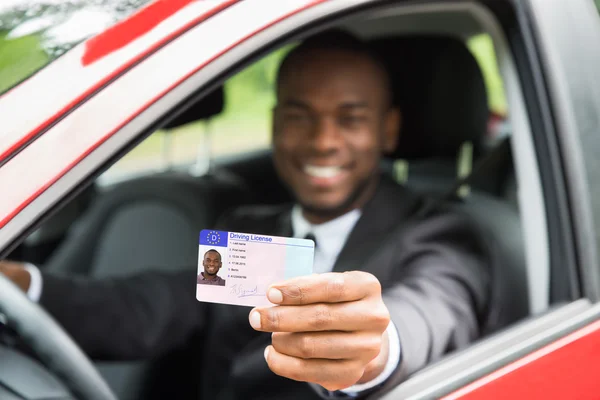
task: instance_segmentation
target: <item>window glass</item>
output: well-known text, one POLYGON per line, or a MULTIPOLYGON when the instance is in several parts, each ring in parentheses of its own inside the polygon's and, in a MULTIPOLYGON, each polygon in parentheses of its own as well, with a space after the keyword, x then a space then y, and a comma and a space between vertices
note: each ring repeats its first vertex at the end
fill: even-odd
POLYGON ((0 94, 28 77, 79 43, 125 18, 151 0, 0 0, 0 94))

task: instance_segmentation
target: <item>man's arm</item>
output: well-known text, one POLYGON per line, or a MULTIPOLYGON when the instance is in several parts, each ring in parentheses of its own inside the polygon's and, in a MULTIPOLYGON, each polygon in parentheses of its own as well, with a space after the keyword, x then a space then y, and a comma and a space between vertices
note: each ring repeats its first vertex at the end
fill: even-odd
MULTIPOLYGON (((26 292, 32 301, 38 301, 65 329, 89 356, 96 359, 123 360, 141 359, 164 353, 182 344, 193 334, 204 327, 207 304, 196 301, 195 280, 197 272, 194 265, 188 270, 175 273, 149 272, 124 278, 98 280, 91 278, 60 277, 41 272, 35 266, 16 262, 0 261, 0 271, 26 292)), ((233 212, 229 212, 219 218, 215 229, 226 229, 228 223, 237 223, 233 212)))
POLYGON ((192 334, 203 326, 205 309, 202 304, 196 301, 194 279, 196 271, 194 269, 173 274, 150 272, 119 279, 84 279, 62 278, 43 273, 43 290, 40 301, 41 305, 59 322, 89 356, 96 359, 125 360, 139 359, 159 355, 183 344, 192 334))
POLYGON ((495 259, 492 246, 483 240, 483 235, 465 219, 453 212, 433 217, 418 225, 404 238, 395 255, 397 259, 397 283, 383 290, 383 299, 398 330, 402 352, 402 362, 393 377, 386 384, 387 388, 396 385, 408 376, 452 350, 461 349, 480 337, 481 329, 490 306, 490 277, 495 259))
MULTIPOLYGON (((40 276, 41 294, 40 303, 65 329, 89 356, 97 359, 128 360, 150 357, 166 352, 185 343, 186 339, 203 326, 205 305, 196 301, 193 280, 196 273, 194 269, 173 274, 150 272, 126 278, 97 280, 57 277, 43 272, 40 276)), ((0 263, 0 271, 26 292, 35 302, 36 293, 31 293, 36 275, 41 273, 33 266, 5 261, 0 263)))
MULTIPOLYGON (((377 281, 373 275, 362 272, 330 273, 292 279, 274 286, 279 294, 274 298, 268 290, 269 299, 279 306, 254 309, 250 315, 250 322, 255 329, 273 333, 273 345, 268 347, 265 356, 271 370, 279 375, 298 380, 316 383, 331 391, 347 389, 357 383, 366 383, 383 372, 385 359, 381 338, 390 318, 397 329, 400 341, 401 361, 394 373, 382 385, 367 389, 369 393, 386 391, 398 384, 411 373, 444 355, 448 351, 461 348, 479 337, 480 329, 488 308, 491 255, 478 232, 459 216, 450 214, 435 217, 389 236, 389 246, 381 249, 369 265, 375 270, 380 269, 382 281, 377 281), (368 379, 364 379, 369 370, 376 372, 368 379)), ((358 392, 359 397, 366 396, 365 392, 358 392)))

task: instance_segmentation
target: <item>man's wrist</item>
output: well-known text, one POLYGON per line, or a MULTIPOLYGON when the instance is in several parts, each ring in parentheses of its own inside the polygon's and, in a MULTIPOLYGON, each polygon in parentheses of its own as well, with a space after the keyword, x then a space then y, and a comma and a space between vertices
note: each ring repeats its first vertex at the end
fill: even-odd
POLYGON ((374 379, 364 383, 355 385, 339 391, 348 394, 359 394, 362 392, 372 389, 381 385, 390 377, 397 368, 401 359, 401 352, 399 335, 393 322, 391 320, 387 329, 389 347, 387 360, 383 371, 374 379))
POLYGON ((391 320, 387 330, 388 338, 389 342, 388 359, 382 372, 374 379, 368 382, 361 384, 357 384, 341 390, 335 391, 329 391, 316 384, 310 384, 314 389, 323 399, 346 398, 355 398, 364 394, 365 392, 374 391, 380 387, 390 378, 401 362, 401 351, 399 334, 393 322, 391 320))
POLYGON ((30 300, 37 303, 40 299, 42 293, 43 281, 40 270, 34 265, 29 263, 24 263, 23 268, 30 274, 30 282, 29 287, 27 290, 27 295, 30 300))

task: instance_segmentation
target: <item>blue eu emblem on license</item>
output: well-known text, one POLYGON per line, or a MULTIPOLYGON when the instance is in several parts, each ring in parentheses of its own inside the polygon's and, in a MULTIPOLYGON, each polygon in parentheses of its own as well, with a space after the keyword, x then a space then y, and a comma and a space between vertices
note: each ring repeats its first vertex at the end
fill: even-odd
POLYGON ((211 231, 207 233, 207 243, 209 244, 213 244, 215 245, 219 243, 220 239, 220 233, 216 231, 211 231))
POLYGON ((228 236, 227 232, 222 231, 210 230, 203 230, 200 234, 200 245, 210 245, 222 247, 227 247, 227 240, 228 236))

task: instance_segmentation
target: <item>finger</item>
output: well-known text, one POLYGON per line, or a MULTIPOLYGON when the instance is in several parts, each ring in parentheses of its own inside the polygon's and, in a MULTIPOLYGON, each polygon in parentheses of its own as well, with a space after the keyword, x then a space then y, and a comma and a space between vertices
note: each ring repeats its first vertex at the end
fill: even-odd
POLYGON ((381 295, 381 286, 376 277, 371 274, 360 271, 352 271, 341 273, 333 273, 315 274, 291 279, 271 286, 267 292, 268 299, 274 304, 289 305, 293 305, 312 304, 322 302, 334 303, 360 300, 370 295, 381 295))
POLYGON ((277 306, 265 308, 256 308, 250 312, 250 323, 255 330, 267 332, 297 332, 330 331, 358 331, 367 330, 383 332, 389 323, 389 313, 383 302, 371 301, 358 301, 360 302, 337 303, 322 303, 299 306, 277 306))
POLYGON ((360 362, 346 360, 304 359, 293 357, 280 353, 272 346, 268 346, 265 350, 265 358, 270 369, 277 375, 298 381, 315 383, 320 385, 329 390, 340 390, 351 386, 355 383, 362 377, 364 369, 360 362))
POLYGON ((334 359, 338 360, 347 359, 353 359, 362 360, 367 363, 374 359, 381 351, 383 340, 383 335, 370 332, 344 332, 334 331, 329 332, 287 333, 281 332, 273 333, 272 338, 272 345, 279 353, 299 358, 308 359, 334 359))

